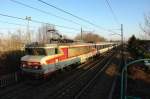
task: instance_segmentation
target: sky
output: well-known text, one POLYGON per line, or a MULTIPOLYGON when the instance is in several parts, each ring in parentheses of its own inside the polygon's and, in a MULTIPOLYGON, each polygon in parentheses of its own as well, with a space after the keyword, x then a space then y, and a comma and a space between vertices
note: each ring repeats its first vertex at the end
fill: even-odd
MULTIPOLYGON (((13 16, 24 18, 27 16, 30 16, 32 20, 36 20, 52 24, 75 28, 76 30, 59 27, 56 26, 56 29, 61 33, 71 38, 75 37, 80 32, 81 26, 84 32, 85 31, 91 31, 100 35, 110 40, 115 39, 120 39, 120 36, 116 35, 112 35, 111 36, 112 32, 105 31, 108 29, 113 31, 116 33, 120 33, 120 24, 123 24, 123 29, 124 35, 126 39, 133 35, 133 34, 139 38, 142 33, 142 32, 139 26, 139 24, 144 22, 144 14, 149 14, 150 12, 150 0, 108 0, 119 22, 119 23, 116 22, 106 2, 106 0, 42 0, 44 1, 51 4, 56 6, 84 19, 88 20, 93 23, 99 26, 100 27, 96 27, 89 24, 57 10, 40 2, 37 0, 15 0, 23 3, 56 15, 67 19, 72 20, 79 24, 77 24, 60 19, 51 15, 48 15, 32 9, 15 3, 10 0, 0 0, 0 14, 4 14, 8 15, 13 16), (102 29, 105 28, 106 30, 102 29)), ((10 35, 5 31, 16 31, 16 29, 21 29, 25 31, 27 26, 27 21, 24 21, 0 16, 0 34, 5 35, 10 35), (14 23, 21 24, 23 25, 14 25, 9 23, 14 23)), ((30 22, 29 26, 31 31, 37 32, 38 27, 39 27, 43 24, 39 23, 30 22)))

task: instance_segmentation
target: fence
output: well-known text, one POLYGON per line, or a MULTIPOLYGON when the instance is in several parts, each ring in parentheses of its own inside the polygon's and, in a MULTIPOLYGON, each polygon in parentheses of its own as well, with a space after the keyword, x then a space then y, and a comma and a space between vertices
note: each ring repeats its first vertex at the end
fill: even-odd
POLYGON ((18 75, 17 74, 19 73, 16 72, 14 73, 8 74, 0 77, 0 88, 5 87, 11 84, 18 82, 18 75))

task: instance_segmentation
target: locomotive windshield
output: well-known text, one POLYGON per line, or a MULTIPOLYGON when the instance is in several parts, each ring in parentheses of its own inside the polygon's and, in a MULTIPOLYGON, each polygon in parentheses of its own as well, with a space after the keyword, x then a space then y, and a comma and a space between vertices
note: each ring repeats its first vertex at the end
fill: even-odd
POLYGON ((25 51, 27 55, 46 55, 46 52, 44 48, 25 48, 25 51))
POLYGON ((50 55, 54 55, 60 53, 58 49, 59 48, 50 48, 46 49, 47 54, 50 55))

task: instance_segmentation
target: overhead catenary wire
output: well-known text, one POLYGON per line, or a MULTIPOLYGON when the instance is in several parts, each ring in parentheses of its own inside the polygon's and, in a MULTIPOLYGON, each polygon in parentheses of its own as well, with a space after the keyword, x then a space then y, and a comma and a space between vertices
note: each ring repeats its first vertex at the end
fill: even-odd
POLYGON ((107 29, 106 29, 103 27, 93 23, 90 21, 80 17, 69 12, 65 10, 55 6, 42 0, 37 0, 40 2, 47 5, 60 11, 69 15, 71 15, 71 16, 76 18, 91 25, 97 28, 99 28, 105 31, 115 33, 114 31, 107 29))
POLYGON ((27 7, 40 12, 45 14, 50 15, 52 16, 66 21, 69 22, 82 26, 81 24, 74 21, 70 19, 65 18, 54 14, 50 12, 45 11, 38 8, 36 8, 27 4, 23 3, 19 1, 13 0, 9 0, 17 4, 27 7))
POLYGON ((106 3, 108 7, 109 8, 112 15, 114 19, 117 24, 120 24, 118 19, 111 6, 108 0, 105 0, 106 3))
MULTIPOLYGON (((9 24, 10 24, 18 26, 22 26, 26 27, 28 25, 17 23, 5 21, 1 21, 0 19, 0 23, 9 24)), ((37 26, 29 26, 35 28, 37 26)))
MULTIPOLYGON (((31 22, 38 23, 46 24, 55 26, 59 27, 73 30, 77 30, 78 32, 79 29, 71 27, 65 26, 60 25, 52 24, 49 23, 36 20, 30 20, 31 22)), ((25 21, 27 19, 23 18, 22 18, 14 16, 4 14, 0 13, 0 17, 1 16, 7 17, 15 19, 24 20, 25 21)))
POLYGON ((27 26, 24 24, 14 23, 5 21, 1 21, 0 19, 0 23, 13 24, 11 25, 22 26, 27 26))

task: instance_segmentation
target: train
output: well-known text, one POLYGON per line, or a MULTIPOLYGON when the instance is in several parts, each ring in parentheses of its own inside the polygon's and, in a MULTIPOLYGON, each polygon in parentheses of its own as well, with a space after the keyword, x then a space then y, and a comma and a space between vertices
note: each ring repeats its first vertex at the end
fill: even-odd
POLYGON ((23 73, 24 74, 34 75, 34 77, 39 77, 46 78, 51 74, 68 66, 75 64, 80 64, 85 62, 90 58, 98 54, 99 53, 103 53, 111 49, 116 46, 116 44, 108 42, 106 43, 82 43, 76 44, 78 43, 64 44, 36 44, 26 45, 24 49, 25 49, 25 56, 21 57, 21 67, 20 65, 21 70, 23 73))

